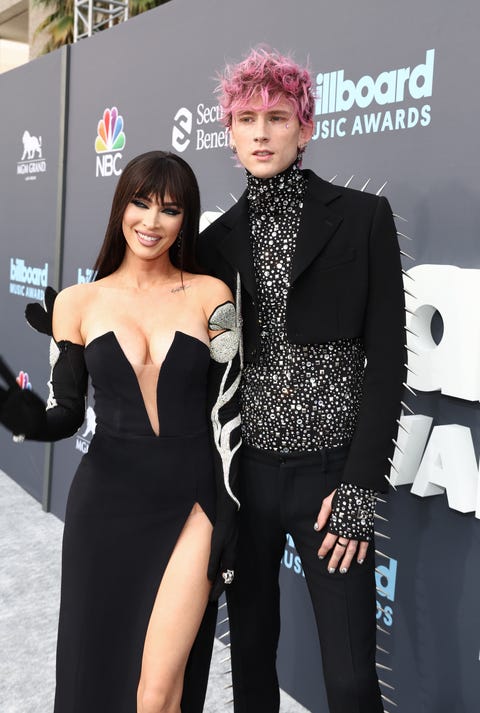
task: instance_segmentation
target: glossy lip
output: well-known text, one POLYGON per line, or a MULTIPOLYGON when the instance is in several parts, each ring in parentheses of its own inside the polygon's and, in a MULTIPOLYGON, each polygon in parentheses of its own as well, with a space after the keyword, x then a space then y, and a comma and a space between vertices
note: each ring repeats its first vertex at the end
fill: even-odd
POLYGON ((137 238, 141 245, 148 247, 152 247, 156 246, 161 239, 161 237, 157 235, 148 233, 141 231, 135 230, 137 238))

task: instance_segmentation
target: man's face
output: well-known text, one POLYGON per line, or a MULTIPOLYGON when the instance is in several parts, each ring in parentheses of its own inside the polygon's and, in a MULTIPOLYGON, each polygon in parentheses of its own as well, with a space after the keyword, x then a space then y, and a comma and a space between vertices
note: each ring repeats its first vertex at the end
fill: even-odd
POLYGON ((232 115, 232 124, 230 129, 232 146, 235 146, 239 160, 246 169, 256 177, 265 179, 281 173, 295 161, 299 148, 305 146, 312 136, 313 130, 313 124, 301 125, 290 104, 286 99, 282 99, 278 104, 267 110, 263 109, 260 99, 232 115))

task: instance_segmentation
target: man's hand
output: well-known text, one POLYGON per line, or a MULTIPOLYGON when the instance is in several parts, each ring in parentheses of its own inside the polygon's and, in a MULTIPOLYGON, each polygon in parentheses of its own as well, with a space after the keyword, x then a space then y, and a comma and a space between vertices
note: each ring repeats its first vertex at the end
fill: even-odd
MULTIPOLYGON (((344 538, 332 533, 327 533, 324 538, 318 552, 318 558, 323 559, 331 550, 332 552, 328 565, 328 569, 329 573, 334 573, 340 565, 341 574, 347 573, 352 561, 356 557, 358 563, 362 564, 366 556, 369 544, 369 542, 344 538)), ((336 491, 335 489, 331 494, 324 499, 316 521, 313 528, 319 532, 327 526, 332 510, 332 501, 336 491)))

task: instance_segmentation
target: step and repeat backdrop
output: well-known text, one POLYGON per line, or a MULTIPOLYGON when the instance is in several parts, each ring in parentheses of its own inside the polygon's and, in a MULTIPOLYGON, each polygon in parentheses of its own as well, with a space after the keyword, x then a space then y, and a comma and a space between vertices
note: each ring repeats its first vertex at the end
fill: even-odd
MULTIPOLYGON (((409 713, 476 713, 480 699, 480 569, 480 498, 478 458, 480 442, 480 208, 478 59, 476 53, 480 8, 474 0, 385 3, 378 0, 281 4, 273 1, 175 0, 75 46, 54 53, 0 77, 0 203, 2 220, 0 302, 1 354, 44 396, 48 377, 48 338, 29 329, 22 316, 27 302, 42 299, 46 284, 63 286, 92 279, 92 265, 101 244, 116 180, 130 158, 155 147, 177 152, 191 164, 200 182, 204 222, 230 207, 244 190, 244 173, 233 161, 213 91, 224 62, 238 59, 261 42, 309 63, 316 89, 315 132, 303 163, 328 180, 388 196, 395 214, 404 261, 410 372, 391 477, 396 488, 379 507, 377 546, 378 665, 386 711, 409 713)), ((283 622, 278 664, 282 686, 312 713, 326 711, 315 627, 300 562, 292 539, 288 536, 281 570, 283 622)), ((43 444, 15 444, 3 430, 0 434, 0 467, 61 518, 73 473, 95 430, 95 404, 90 397, 84 424, 76 436, 54 446, 52 455, 43 444)))

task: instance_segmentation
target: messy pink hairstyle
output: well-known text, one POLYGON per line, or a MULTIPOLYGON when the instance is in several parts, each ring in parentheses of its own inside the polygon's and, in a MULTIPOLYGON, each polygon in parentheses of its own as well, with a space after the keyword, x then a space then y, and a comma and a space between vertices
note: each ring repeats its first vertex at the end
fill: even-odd
POLYGON ((314 96, 311 88, 312 82, 308 69, 301 67, 293 61, 291 57, 282 55, 275 50, 271 51, 264 48, 251 49, 250 54, 241 62, 237 64, 227 65, 223 74, 220 78, 220 84, 218 88, 220 105, 223 111, 223 122, 229 128, 232 124, 232 114, 245 108, 254 100, 261 96, 264 110, 276 105, 281 99, 287 99, 302 125, 306 125, 312 120, 314 109, 314 96))

